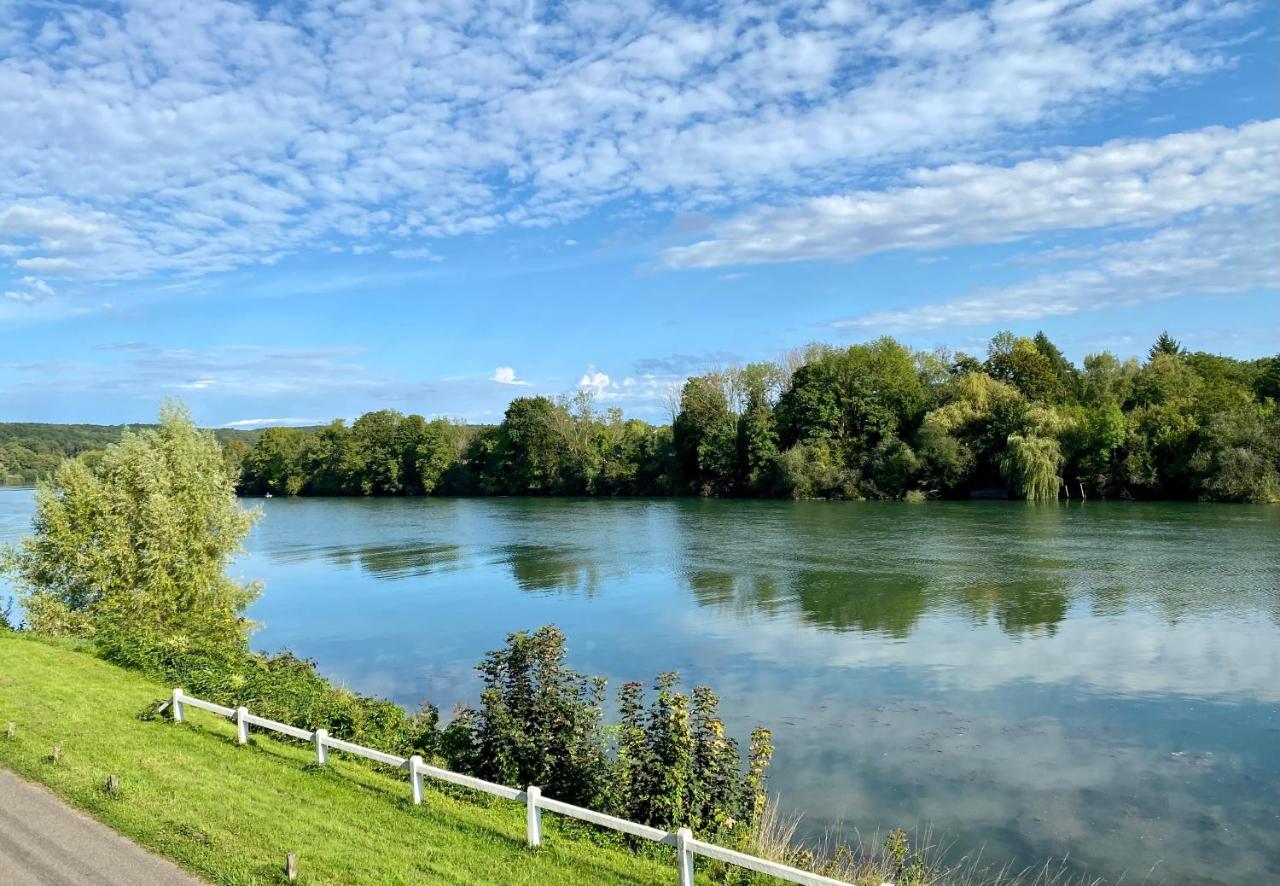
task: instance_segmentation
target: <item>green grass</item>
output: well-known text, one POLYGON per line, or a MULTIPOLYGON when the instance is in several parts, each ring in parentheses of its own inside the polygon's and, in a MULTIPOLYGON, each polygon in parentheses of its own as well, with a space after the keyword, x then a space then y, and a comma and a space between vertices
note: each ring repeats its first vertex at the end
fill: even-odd
POLYGON ((525 845, 524 806, 468 792, 427 788, 422 807, 411 805, 407 780, 331 754, 328 768, 315 767, 311 749, 255 734, 249 746, 237 747, 232 723, 188 706, 186 725, 138 716, 169 696, 171 689, 74 648, 0 630, 0 766, 52 789, 60 797, 140 844, 212 882, 226 884, 280 883, 286 853, 298 852, 301 883, 323 884, 602 884, 669 884, 675 880, 674 854, 662 846, 643 853, 592 841, 582 829, 543 813, 543 847, 535 851, 525 845), (121 791, 115 798, 104 789, 109 773, 120 775, 121 791), (17 728, 13 739, 5 739, 4 725, 11 720, 17 728), (54 743, 63 746, 59 763, 50 760, 54 743))

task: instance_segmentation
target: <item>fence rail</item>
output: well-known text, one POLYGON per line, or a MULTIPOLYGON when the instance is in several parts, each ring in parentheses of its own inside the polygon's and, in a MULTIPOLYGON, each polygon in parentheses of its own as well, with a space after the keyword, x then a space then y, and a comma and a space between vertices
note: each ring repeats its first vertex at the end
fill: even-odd
POLYGON ((524 804, 527 810, 527 841, 533 848, 541 845, 541 812, 547 811, 676 848, 679 886, 694 886, 694 856, 700 856, 806 886, 849 886, 847 883, 695 839, 687 827, 670 832, 543 796, 539 787, 531 785, 522 790, 428 765, 417 754, 408 759, 328 736, 325 729, 308 730, 251 714, 245 707, 231 708, 186 695, 180 688, 174 688, 170 708, 173 720, 182 723, 187 705, 216 714, 236 722, 238 744, 247 744, 250 725, 313 743, 318 764, 327 765, 329 749, 337 750, 407 771, 409 775, 413 802, 420 805, 423 801, 423 779, 427 777, 524 804))

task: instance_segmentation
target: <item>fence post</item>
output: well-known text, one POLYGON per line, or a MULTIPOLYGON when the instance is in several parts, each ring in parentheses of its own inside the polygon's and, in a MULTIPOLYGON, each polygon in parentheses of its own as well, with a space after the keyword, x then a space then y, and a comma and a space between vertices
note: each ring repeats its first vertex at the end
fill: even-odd
POLYGON ((314 732, 314 741, 318 766, 323 766, 327 764, 328 752, 326 742, 328 735, 326 730, 322 728, 317 728, 314 732))
POLYGON ((421 755, 413 755, 409 760, 409 769, 412 788, 412 800, 415 805, 420 805, 423 800, 423 775, 421 771, 423 761, 421 755))
POLYGON ((689 828, 680 828, 677 832, 677 850, 678 880, 679 886, 694 886, 694 856, 688 844, 693 838, 692 833, 689 828))
POLYGON ((541 795, 540 788, 536 786, 528 786, 526 790, 527 818, 527 839, 530 846, 536 848, 540 846, 541 839, 541 811, 538 803, 541 795))
POLYGON ((248 741, 248 723, 246 719, 248 712, 246 707, 241 706, 236 709, 235 718, 237 733, 237 743, 244 746, 248 741))
POLYGON ((180 688, 174 688, 172 695, 171 709, 172 713, 172 718, 174 722, 183 722, 184 717, 183 696, 183 690, 180 688))

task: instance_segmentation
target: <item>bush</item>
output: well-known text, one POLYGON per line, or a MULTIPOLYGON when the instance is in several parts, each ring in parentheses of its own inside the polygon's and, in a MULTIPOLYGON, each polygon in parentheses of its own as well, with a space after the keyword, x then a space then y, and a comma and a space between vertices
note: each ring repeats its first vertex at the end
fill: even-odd
POLYGON ((483 778, 509 785, 538 785, 551 795, 571 803, 599 807, 607 804, 611 771, 602 724, 603 678, 589 678, 564 666, 565 637, 555 626, 544 626, 531 634, 523 631, 509 634, 505 648, 490 652, 478 667, 484 684, 479 711, 461 708, 446 731, 444 746, 450 764, 483 778))
POLYGON ((745 842, 765 803, 765 776, 772 752, 769 730, 757 729, 752 736, 751 751, 745 773, 737 742, 727 736, 718 713, 719 697, 707 687, 694 687, 691 700, 676 689, 678 674, 663 673, 654 681, 655 699, 646 711, 642 686, 638 681, 625 684, 619 692, 620 724, 617 763, 619 797, 618 814, 665 830, 686 826, 707 835, 745 842))
POLYGON ((333 736, 405 756, 417 753, 431 759, 439 754, 438 710, 425 702, 413 716, 392 702, 359 694, 335 686, 317 673, 314 662, 285 652, 270 656, 250 653, 223 655, 183 652, 171 648, 150 650, 144 671, 193 695, 231 707, 246 706, 256 714, 309 729, 324 728, 333 736))

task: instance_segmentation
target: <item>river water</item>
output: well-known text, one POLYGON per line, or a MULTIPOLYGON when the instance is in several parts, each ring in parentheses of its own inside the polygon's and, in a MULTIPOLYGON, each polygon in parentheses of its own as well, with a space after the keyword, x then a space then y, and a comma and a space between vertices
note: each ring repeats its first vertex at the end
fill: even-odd
MULTIPOLYGON (((412 705, 425 697, 447 710, 479 694, 474 664, 510 631, 553 622, 566 631, 572 666, 619 683, 672 669, 718 690, 729 730, 742 738, 759 722, 776 733, 772 788, 785 810, 804 810, 802 831, 814 837, 837 827, 868 839, 893 827, 925 831, 954 858, 980 850, 986 859, 1028 864, 1069 857, 1068 867, 1124 882, 1225 883, 1280 881, 1280 508, 1186 504, 822 503, 677 500, 274 499, 253 503, 265 512, 234 572, 266 580, 266 592, 252 610, 260 649, 288 648, 317 660, 323 673, 356 689, 412 705)), ((0 490, 0 541, 23 532, 31 510, 30 490, 0 490)))

